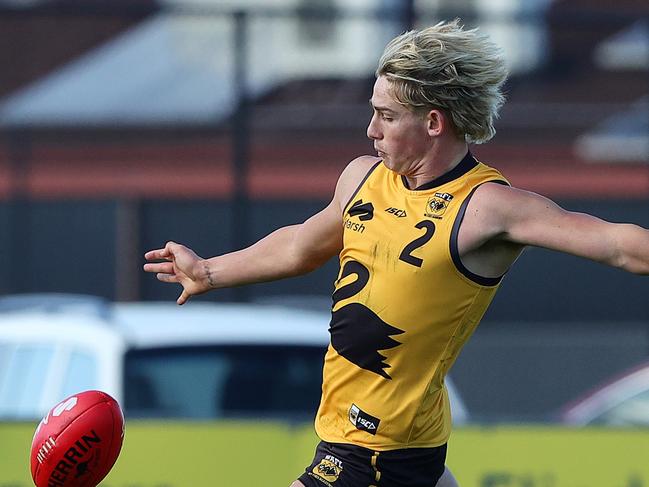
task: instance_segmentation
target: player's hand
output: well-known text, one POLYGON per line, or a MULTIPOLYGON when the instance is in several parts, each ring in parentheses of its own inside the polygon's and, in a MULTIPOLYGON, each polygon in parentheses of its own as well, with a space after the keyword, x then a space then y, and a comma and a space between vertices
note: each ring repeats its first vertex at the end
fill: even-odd
POLYGON ((170 283, 178 283, 182 285, 183 290, 177 300, 177 304, 182 305, 192 296, 204 293, 210 289, 209 285, 199 275, 199 271, 200 263, 205 261, 190 249, 174 242, 168 242, 164 248, 153 250, 146 252, 145 257, 146 261, 158 261, 162 260, 164 262, 148 262, 143 267, 146 272, 155 273, 158 280, 170 283))

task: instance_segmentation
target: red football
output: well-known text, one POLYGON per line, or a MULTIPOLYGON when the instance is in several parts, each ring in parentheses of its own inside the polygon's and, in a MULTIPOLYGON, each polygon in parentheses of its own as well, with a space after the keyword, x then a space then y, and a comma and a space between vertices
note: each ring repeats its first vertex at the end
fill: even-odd
POLYGON ((31 447, 31 475, 37 487, 96 487, 108 473, 116 461, 122 446, 124 434, 124 419, 119 403, 105 392, 91 390, 79 393, 69 397, 54 407, 40 423, 36 430, 31 447))

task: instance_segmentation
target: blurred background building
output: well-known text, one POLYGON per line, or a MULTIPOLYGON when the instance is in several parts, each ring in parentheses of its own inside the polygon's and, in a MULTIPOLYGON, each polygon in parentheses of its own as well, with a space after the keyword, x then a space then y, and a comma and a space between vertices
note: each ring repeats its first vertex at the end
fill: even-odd
MULTIPOLYGON (((141 272, 142 253, 172 239, 187 244, 206 257, 245 246, 279 226, 302 221, 329 202, 338 175, 350 159, 373 150, 365 135, 374 68, 386 42, 401 31, 459 17, 467 27, 479 26, 505 49, 511 72, 495 140, 472 149, 480 159, 499 168, 517 186, 550 196, 567 208, 649 227, 649 4, 643 0, 619 0, 614 3, 591 0, 128 0, 0 0, 0 249, 0 292, 4 294, 43 292, 85 293, 117 301, 173 300, 178 291, 141 272)), ((506 279, 483 324, 452 372, 469 408, 484 416, 523 417, 543 414, 611 374, 649 356, 649 308, 646 279, 566 256, 532 248, 524 254, 506 279)), ((221 301, 277 301, 326 309, 337 267, 333 262, 304 278, 211 293, 201 299, 221 301)))

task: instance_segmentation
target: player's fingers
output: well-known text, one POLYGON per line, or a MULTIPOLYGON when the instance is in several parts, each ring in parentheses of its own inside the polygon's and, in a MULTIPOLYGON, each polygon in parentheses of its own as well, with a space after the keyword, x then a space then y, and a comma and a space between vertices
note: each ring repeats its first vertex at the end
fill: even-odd
POLYGON ((163 249, 159 249, 151 250, 145 253, 144 257, 148 260, 167 259, 170 255, 170 253, 168 249, 164 248, 163 249))
POLYGON ((165 245, 165 249, 170 255, 174 253, 176 251, 183 247, 183 246, 173 241, 168 241, 165 245))
POLYGON ((143 267, 144 271, 153 273, 174 274, 173 263, 169 262, 162 262, 158 263, 146 263, 143 267))
POLYGON ((178 298, 177 300, 177 304, 179 305, 183 305, 189 298, 190 296, 184 289, 178 298))
POLYGON ((157 274, 156 275, 157 279, 163 282, 171 283, 175 283, 179 282, 178 278, 177 276, 173 274, 163 273, 159 273, 157 274))

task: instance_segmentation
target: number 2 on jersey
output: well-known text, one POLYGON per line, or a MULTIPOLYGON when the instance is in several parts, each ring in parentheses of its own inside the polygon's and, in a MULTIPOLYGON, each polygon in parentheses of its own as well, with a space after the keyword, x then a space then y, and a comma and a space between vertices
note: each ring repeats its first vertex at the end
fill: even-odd
POLYGON ((436 228, 434 222, 428 220, 424 220, 417 223, 414 227, 421 229, 425 229, 425 233, 405 246, 399 257, 400 260, 417 267, 421 267, 423 260, 412 255, 412 252, 426 244, 433 236, 436 228))

